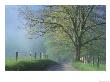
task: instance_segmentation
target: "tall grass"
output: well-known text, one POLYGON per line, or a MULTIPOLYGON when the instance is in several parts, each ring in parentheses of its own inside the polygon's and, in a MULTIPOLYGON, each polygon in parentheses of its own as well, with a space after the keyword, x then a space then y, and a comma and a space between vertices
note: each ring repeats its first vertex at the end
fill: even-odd
POLYGON ((86 63, 88 64, 85 64, 80 62, 76 62, 72 64, 74 65, 73 66, 78 69, 82 71, 106 71, 106 65, 104 64, 100 64, 99 68, 96 64, 94 65, 86 63))

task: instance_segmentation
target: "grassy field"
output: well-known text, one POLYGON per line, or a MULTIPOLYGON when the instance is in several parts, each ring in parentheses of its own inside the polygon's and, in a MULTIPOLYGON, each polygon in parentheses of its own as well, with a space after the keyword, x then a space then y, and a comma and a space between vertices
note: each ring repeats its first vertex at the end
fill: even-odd
POLYGON ((6 60, 5 63, 5 70, 8 71, 43 71, 47 70, 50 66, 58 64, 57 62, 50 60, 46 59, 36 60, 22 60, 16 61, 12 59, 10 60, 6 60))
POLYGON ((84 64, 80 62, 76 62, 72 64, 74 65, 73 66, 77 69, 81 70, 82 71, 106 71, 106 65, 102 64, 101 63, 99 67, 97 67, 96 63, 94 66, 91 64, 84 64))

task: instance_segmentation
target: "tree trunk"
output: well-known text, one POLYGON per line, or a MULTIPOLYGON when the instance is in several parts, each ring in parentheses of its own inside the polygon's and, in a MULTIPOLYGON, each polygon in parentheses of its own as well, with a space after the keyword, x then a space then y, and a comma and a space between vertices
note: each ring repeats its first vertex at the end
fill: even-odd
POLYGON ((78 47, 80 46, 76 47, 76 61, 80 61, 80 47, 78 47))

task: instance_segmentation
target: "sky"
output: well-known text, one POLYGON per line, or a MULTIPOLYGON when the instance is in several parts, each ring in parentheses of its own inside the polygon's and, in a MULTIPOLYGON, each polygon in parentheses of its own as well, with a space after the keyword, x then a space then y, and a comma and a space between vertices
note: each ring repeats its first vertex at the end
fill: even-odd
MULTIPOLYGON (((15 55, 16 51, 24 53, 28 53, 32 52, 30 53, 38 52, 39 55, 39 52, 42 52, 42 47, 40 50, 40 46, 43 46, 43 39, 41 38, 33 39, 29 39, 26 37, 27 35, 25 30, 23 29, 18 29, 18 27, 23 27, 23 26, 20 20, 21 20, 18 14, 19 12, 18 10, 19 6, 10 5, 6 5, 5 8, 5 53, 7 58, 7 56, 11 56, 15 55)), ((33 6, 33 9, 38 9, 41 7, 37 6, 38 7, 33 6)))

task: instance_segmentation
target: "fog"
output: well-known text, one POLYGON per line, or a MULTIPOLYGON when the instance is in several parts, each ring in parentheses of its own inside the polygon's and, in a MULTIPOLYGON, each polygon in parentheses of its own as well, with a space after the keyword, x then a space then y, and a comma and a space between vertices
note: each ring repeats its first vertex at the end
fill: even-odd
POLYGON ((17 28, 20 27, 22 28, 22 24, 20 20, 20 18, 18 14, 18 6, 7 6, 9 5, 5 6, 5 48, 6 52, 5 50, 6 57, 9 56, 15 56, 15 53, 18 52, 27 53, 31 53, 29 52, 33 53, 37 52, 38 55, 40 52, 45 52, 44 42, 42 37, 40 37, 36 39, 29 39, 27 38, 27 34, 25 30, 26 29, 21 29, 17 28))

